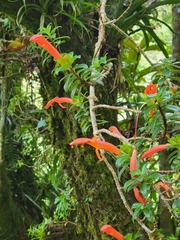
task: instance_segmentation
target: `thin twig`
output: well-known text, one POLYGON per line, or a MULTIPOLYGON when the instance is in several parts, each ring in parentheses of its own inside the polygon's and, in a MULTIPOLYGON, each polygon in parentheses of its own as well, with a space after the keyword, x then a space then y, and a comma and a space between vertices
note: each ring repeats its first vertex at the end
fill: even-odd
POLYGON ((130 8, 132 4, 132 1, 129 1, 128 4, 129 4, 125 11, 116 19, 112 22, 114 23, 117 22, 127 13, 130 8))
POLYGON ((122 135, 120 135, 113 133, 112 132, 108 130, 103 128, 104 129, 100 129, 95 132, 95 135, 99 135, 101 133, 105 133, 112 136, 113 137, 117 138, 121 141, 128 145, 130 145, 129 141, 122 135))
MULTIPOLYGON (((151 139, 153 138, 144 137, 138 136, 140 137, 136 137, 136 140, 145 140, 150 142, 155 141, 151 139)), ((134 137, 132 137, 127 140, 129 141, 133 141, 134 139, 134 137)), ((155 138, 155 140, 156 140, 156 139, 155 138)))
POLYGON ((142 111, 131 109, 126 107, 122 107, 114 106, 104 104, 100 104, 93 107, 95 108, 92 109, 101 108, 107 108, 117 110, 122 110, 135 113, 139 113, 142 111))
POLYGON ((105 27, 106 17, 107 19, 105 11, 106 4, 106 0, 102 0, 100 1, 99 16, 99 21, 98 36, 98 40, 96 44, 95 45, 94 55, 93 58, 94 58, 100 55, 100 51, 102 47, 105 37, 105 27))
MULTIPOLYGON (((93 59, 96 57, 99 57, 100 53, 100 51, 102 47, 105 37, 105 23, 104 25, 106 18, 105 10, 106 4, 106 0, 101 0, 100 4, 99 13, 99 24, 98 39, 97 44, 96 42, 95 47, 93 59)), ((97 133, 98 128, 97 124, 96 117, 94 109, 94 103, 97 99, 95 95, 95 88, 94 86, 90 86, 89 93, 89 100, 90 112, 91 122, 93 130, 93 134, 94 136, 96 131, 97 133)), ((94 74, 92 71, 92 75, 94 74)))

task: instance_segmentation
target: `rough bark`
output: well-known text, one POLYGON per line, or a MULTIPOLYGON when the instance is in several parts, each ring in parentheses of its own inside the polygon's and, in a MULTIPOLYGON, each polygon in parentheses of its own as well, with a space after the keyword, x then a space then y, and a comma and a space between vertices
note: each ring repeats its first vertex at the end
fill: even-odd
MULTIPOLYGON (((162 233, 166 236, 171 236, 169 235, 175 234, 175 228, 174 219, 171 218, 171 214, 168 209, 166 205, 162 199, 160 197, 159 204, 159 228, 162 229, 162 233)), ((168 152, 166 151, 162 151, 160 160, 160 164, 159 169, 162 170, 169 170, 170 168, 170 166, 168 162, 168 152)))
POLYGON ((174 61, 180 61, 180 4, 174 4, 172 8, 172 13, 173 19, 172 23, 173 31, 176 33, 173 35, 172 46, 172 56, 174 61))

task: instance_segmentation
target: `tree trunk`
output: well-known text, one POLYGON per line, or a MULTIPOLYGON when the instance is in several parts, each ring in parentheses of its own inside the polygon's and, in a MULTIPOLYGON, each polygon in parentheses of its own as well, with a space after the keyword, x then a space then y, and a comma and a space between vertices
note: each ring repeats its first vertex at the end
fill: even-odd
MULTIPOLYGON (((83 148, 76 146, 72 149, 70 147, 70 142, 79 137, 84 137, 81 132, 79 125, 74 119, 77 109, 73 108, 73 109, 68 106, 64 109, 59 109, 59 106, 54 106, 52 111, 48 111, 50 115, 49 124, 49 133, 52 141, 51 142, 60 153, 60 157, 63 169, 67 174, 77 200, 77 212, 74 219, 74 212, 69 220, 77 222, 76 230, 72 229, 71 238, 76 239, 85 239, 94 240, 109 239, 108 236, 100 232, 101 227, 105 224, 110 224, 119 231, 124 234, 131 233, 137 230, 139 226, 136 222, 132 225, 132 219, 119 196, 112 176, 110 172, 107 168, 104 162, 100 162, 97 158, 94 148, 87 145, 83 148)), ((47 69, 51 69, 47 65, 44 69, 39 65, 43 82, 41 89, 41 93, 46 102, 50 99, 56 96, 63 96, 68 94, 64 92, 63 85, 59 84, 59 79, 54 77, 50 74, 47 75, 47 69), (48 100, 45 88, 50 95, 48 100)), ((106 87, 99 87, 96 93, 99 98, 99 103, 103 103, 111 105, 115 105, 116 92, 110 93, 113 86, 113 75, 111 81, 109 78, 104 83, 106 87)), ((101 113, 101 119, 116 123, 117 115, 116 110, 115 112, 102 110, 101 113)), ((133 194, 128 199, 130 206, 135 200, 133 194)), ((117 172, 114 160, 110 160, 112 158, 108 158, 115 171, 117 172)), ((128 180, 130 176, 128 175, 122 177, 122 181, 124 182, 128 180)), ((92 137, 92 130, 90 129, 85 137, 92 137)), ((147 238, 146 233, 142 232, 142 240, 147 238)), ((68 233, 62 238, 68 240, 68 233)), ((104 126, 108 129, 108 124, 104 126)))
MULTIPOLYGON (((166 236, 172 236, 170 235, 175 234, 175 230, 174 219, 171 218, 171 214, 168 209, 166 205, 162 199, 160 197, 159 202, 159 228, 162 229, 162 233, 166 236)), ((160 164, 159 169, 162 170, 169 170, 170 168, 170 166, 168 162, 168 155, 169 155, 167 151, 162 151, 160 157, 160 164)))
POLYGON ((172 56, 174 61, 180 61, 180 4, 174 4, 172 8, 172 13, 173 19, 172 23, 173 31, 176 33, 173 35, 172 46, 172 56))

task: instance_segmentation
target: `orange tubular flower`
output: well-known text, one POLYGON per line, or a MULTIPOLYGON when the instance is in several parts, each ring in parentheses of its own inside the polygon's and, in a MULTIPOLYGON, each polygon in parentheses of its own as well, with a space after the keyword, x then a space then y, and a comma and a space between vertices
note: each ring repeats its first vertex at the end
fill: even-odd
POLYGON ((130 161, 130 172, 131 172, 136 169, 137 169, 137 150, 138 149, 134 148, 130 161))
POLYGON ((111 132, 121 136, 122 135, 118 129, 116 128, 118 127, 112 126, 109 128, 109 132, 110 130, 111 132))
POLYGON ((89 138, 78 138, 71 142, 70 145, 72 148, 75 145, 79 145, 77 144, 83 145, 87 144, 94 147, 96 150, 96 154, 99 160, 100 160, 101 162, 102 158, 100 155, 99 150, 103 150, 111 152, 115 154, 120 154, 121 152, 116 146, 108 142, 98 140, 98 137, 96 136, 91 139, 89 138))
POLYGON ((146 199, 142 197, 140 192, 138 188, 134 187, 136 188, 133 188, 134 194, 137 201, 143 204, 146 204, 147 203, 146 199))
POLYGON ((43 48, 48 52, 57 60, 61 59, 60 58, 60 54, 57 50, 51 43, 47 41, 43 35, 35 34, 37 35, 33 35, 30 39, 31 42, 36 42, 39 46, 43 48))
POLYGON ((156 84, 151 83, 148 85, 147 86, 144 92, 146 94, 154 94, 158 91, 157 90, 156 84))
POLYGON ((60 107, 65 108, 62 104, 63 103, 68 103, 73 104, 73 103, 72 99, 67 97, 63 97, 59 98, 60 97, 55 97, 55 98, 50 100, 45 106, 44 108, 47 109, 53 104, 55 103, 55 102, 59 104, 60 107))
POLYGON ((101 228, 101 232, 104 232, 113 237, 117 239, 118 240, 124 240, 123 234, 122 236, 118 231, 117 231, 110 225, 105 225, 101 228))
POLYGON ((166 191, 167 198, 168 196, 170 198, 169 190, 170 190, 168 185, 162 182, 158 182, 157 185, 159 187, 161 187, 165 189, 166 191))
POLYGON ((167 144, 163 144, 153 147, 147 151, 143 153, 141 157, 142 159, 145 158, 149 158, 154 154, 158 152, 166 149, 167 148, 167 144))

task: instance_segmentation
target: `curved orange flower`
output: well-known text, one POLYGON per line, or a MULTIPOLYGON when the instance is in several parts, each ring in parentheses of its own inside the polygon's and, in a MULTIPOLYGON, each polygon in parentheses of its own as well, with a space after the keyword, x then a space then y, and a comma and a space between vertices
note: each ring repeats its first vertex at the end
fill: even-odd
POLYGON ((44 108, 47 109, 56 102, 57 103, 58 103, 60 107, 65 108, 62 104, 63 103, 68 103, 73 104, 73 100, 70 98, 66 97, 62 97, 58 98, 60 97, 56 97, 54 98, 49 101, 48 102, 45 106, 44 108))
POLYGON ((111 131, 111 132, 121 136, 122 135, 118 129, 116 128, 118 127, 112 126, 110 128, 109 126, 109 131, 111 131))
POLYGON ((118 240, 124 240, 123 234, 122 236, 118 231, 117 231, 110 225, 104 225, 103 227, 102 225, 101 232, 104 232, 113 237, 117 239, 118 240))
POLYGON ((166 149, 167 148, 167 144, 163 144, 153 147, 142 154, 141 158, 143 159, 144 158, 149 158, 154 154, 158 152, 166 149))
POLYGON ((120 149, 119 149, 114 145, 108 142, 102 141, 100 139, 99 141, 97 136, 93 137, 92 139, 88 138, 78 138, 71 142, 70 145, 72 148, 75 145, 83 145, 87 144, 94 147, 95 149, 96 154, 99 160, 100 160, 101 162, 102 158, 100 155, 99 150, 103 150, 111 152, 115 154, 119 154, 121 153, 120 149))
POLYGON ((136 186, 134 189, 133 187, 134 194, 137 201, 143 204, 146 204, 147 202, 145 198, 143 198, 138 188, 136 186))
POLYGON ((36 42, 39 46, 43 48, 48 52, 57 60, 61 59, 60 58, 60 54, 54 46, 48 41, 47 41, 43 35, 35 34, 37 35, 33 35, 30 39, 31 42, 36 42))
POLYGON ((159 187, 161 187, 165 189, 166 191, 167 198, 168 196, 170 198, 169 190, 170 190, 169 186, 166 184, 162 182, 158 182, 157 185, 159 187))
POLYGON ((145 94, 155 94, 157 92, 157 88, 156 84, 150 83, 151 84, 147 85, 145 90, 144 91, 145 94))

